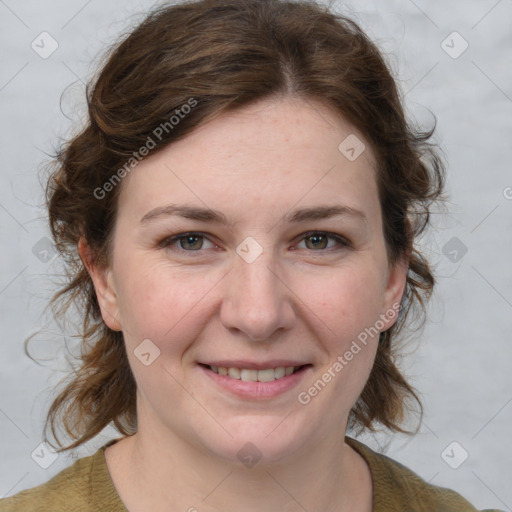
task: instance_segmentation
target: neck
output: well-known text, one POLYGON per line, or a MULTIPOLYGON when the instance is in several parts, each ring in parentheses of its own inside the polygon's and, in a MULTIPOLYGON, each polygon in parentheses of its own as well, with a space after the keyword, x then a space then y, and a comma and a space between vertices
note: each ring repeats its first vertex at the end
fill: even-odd
POLYGON ((154 429, 143 429, 139 424, 139 432, 117 443, 106 450, 116 449, 107 458, 107 463, 116 487, 128 510, 180 510, 191 512, 236 511, 259 512, 263 510, 283 510, 289 512, 309 510, 322 510, 328 512, 368 510, 368 493, 363 491, 362 482, 367 488, 368 480, 363 473, 368 470, 360 465, 366 465, 356 453, 345 444, 342 433, 332 439, 325 439, 313 446, 277 463, 247 467, 217 457, 190 444, 182 439, 154 429))

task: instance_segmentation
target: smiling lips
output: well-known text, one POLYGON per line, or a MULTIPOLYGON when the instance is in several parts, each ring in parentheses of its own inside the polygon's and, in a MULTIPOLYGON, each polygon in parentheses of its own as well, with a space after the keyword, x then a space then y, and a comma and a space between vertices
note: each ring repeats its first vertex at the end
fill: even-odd
POLYGON ((221 375, 227 376, 233 379, 241 380, 245 382, 270 382, 292 374, 296 370, 300 368, 292 366, 261 369, 260 370, 234 367, 218 367, 210 364, 210 369, 214 372, 221 375))
POLYGON ((308 373, 313 364, 304 364, 298 361, 285 360, 281 359, 260 363, 238 360, 234 361, 225 360, 199 364, 207 376, 215 382, 218 386, 243 399, 271 399, 295 387, 308 373))
POLYGON ((253 362, 246 360, 223 360, 213 361, 206 363, 200 363, 200 365, 207 368, 218 375, 226 376, 232 379, 247 382, 271 382, 293 374, 304 367, 312 365, 297 361, 279 359, 259 363, 253 362))

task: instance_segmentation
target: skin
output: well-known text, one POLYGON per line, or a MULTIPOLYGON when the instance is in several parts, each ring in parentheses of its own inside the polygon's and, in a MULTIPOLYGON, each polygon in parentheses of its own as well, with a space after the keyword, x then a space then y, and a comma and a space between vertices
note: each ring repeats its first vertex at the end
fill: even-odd
POLYGON ((305 406, 296 397, 323 375, 363 331, 385 315, 383 332, 397 320, 385 314, 402 299, 407 275, 406 260, 390 268, 387 260, 375 174, 375 158, 364 136, 326 106, 313 100, 275 97, 219 117, 174 144, 146 158, 123 180, 109 266, 95 266, 85 239, 80 242, 79 251, 93 279, 104 320, 111 329, 123 331, 130 364, 137 383, 138 432, 108 448, 105 453, 109 471, 120 496, 131 512, 146 510, 250 511, 277 510, 371 511, 372 479, 365 461, 343 441, 349 413, 363 388, 375 358, 378 336, 368 340, 368 344, 305 406), (313 365, 297 387, 265 401, 238 398, 221 389, 207 377, 197 362, 236 358, 259 361, 277 358, 298 359, 313 365), (143 223, 140 219, 153 209, 170 203, 212 208, 224 212, 231 226, 163 215, 143 223), (290 224, 279 219, 298 207, 345 204, 363 212, 367 220, 343 216, 290 224), (349 161, 337 148, 349 134, 356 134, 367 148, 355 161, 349 161), (133 351, 147 337, 160 349, 160 355, 147 367, 136 358, 133 351), (262 253, 250 264, 236 253, 237 246, 249 235, 262 247, 262 253), (261 452, 261 459, 251 468, 243 466, 236 453, 249 441, 261 452), (173 235, 191 232, 205 234, 187 245, 187 237, 164 248, 160 242, 173 235), (307 231, 334 233, 348 240, 348 247, 328 237, 316 245, 307 231))

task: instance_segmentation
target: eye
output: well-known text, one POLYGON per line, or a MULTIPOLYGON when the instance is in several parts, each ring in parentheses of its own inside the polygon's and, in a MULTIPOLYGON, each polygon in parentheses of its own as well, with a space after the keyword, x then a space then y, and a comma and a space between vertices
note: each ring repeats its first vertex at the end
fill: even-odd
MULTIPOLYGON (((215 245, 203 233, 195 232, 177 234, 167 238, 159 242, 159 247, 180 252, 199 252, 203 249, 213 248, 215 245), (205 241, 211 244, 211 247, 204 247, 205 241)), ((321 231, 311 231, 301 235, 300 241, 305 241, 306 249, 316 252, 329 252, 339 250, 346 247, 350 247, 350 243, 345 238, 335 234, 321 231), (335 242, 329 246, 329 241, 335 242)))
POLYGON ((161 242, 160 242, 159 246, 163 248, 169 248, 173 246, 178 242, 179 244, 179 250, 190 252, 196 252, 203 248, 204 242, 205 240, 209 240, 201 233, 194 233, 185 233, 177 235, 167 238, 161 242))
POLYGON ((344 247, 349 247, 350 243, 344 238, 338 235, 330 233, 319 231, 313 231, 303 234, 301 240, 304 240, 307 249, 311 249, 312 251, 321 252, 325 249, 332 249, 336 250, 340 249, 344 247), (333 240, 335 242, 334 249, 332 245, 328 248, 329 240, 333 240))

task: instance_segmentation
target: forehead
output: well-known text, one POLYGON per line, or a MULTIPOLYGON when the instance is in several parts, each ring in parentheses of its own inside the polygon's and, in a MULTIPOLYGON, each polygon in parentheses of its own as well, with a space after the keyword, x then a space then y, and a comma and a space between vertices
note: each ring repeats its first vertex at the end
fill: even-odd
POLYGON ((275 99, 263 101, 235 111, 225 113, 138 164, 123 180, 119 209, 140 218, 150 209, 169 203, 185 202, 220 210, 237 217, 264 210, 270 218, 271 214, 298 204, 340 203, 359 209, 364 208, 368 215, 378 215, 378 206, 374 156, 364 136, 326 105, 311 100, 297 99, 275 99))

